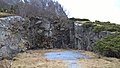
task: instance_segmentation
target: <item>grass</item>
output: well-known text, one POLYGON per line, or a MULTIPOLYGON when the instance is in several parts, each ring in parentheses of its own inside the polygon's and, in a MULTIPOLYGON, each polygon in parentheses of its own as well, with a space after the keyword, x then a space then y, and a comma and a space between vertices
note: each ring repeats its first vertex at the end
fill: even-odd
POLYGON ((82 59, 78 60, 78 64, 83 68, 120 68, 120 59, 115 58, 105 57, 99 55, 92 52, 85 51, 81 53, 83 53, 83 54, 91 57, 91 59, 82 59))
POLYGON ((61 49, 59 50, 30 50, 26 52, 23 53, 19 53, 15 58, 14 56, 13 61, 11 67, 12 68, 66 68, 66 64, 63 62, 59 60, 49 60, 42 57, 44 53, 48 52, 59 51, 63 51, 61 49))
MULTIPOLYGON (((0 68, 7 68, 8 65, 8 68, 67 68, 67 63, 59 60, 49 60, 42 57, 44 53, 50 52, 54 52, 65 51, 64 49, 51 49, 49 50, 30 50, 26 52, 22 53, 20 53, 15 57, 14 57, 12 62, 8 60, 3 60, 3 63, 0 63, 0 68)), ((120 59, 112 58, 111 58, 100 56, 92 52, 77 50, 71 50, 73 51, 82 53, 84 55, 91 57, 90 59, 81 59, 77 60, 77 66, 78 64, 80 68, 119 68, 120 66, 120 59)))
POLYGON ((15 14, 6 13, 4 12, 0 12, 0 17, 5 17, 10 16, 14 16, 15 14))

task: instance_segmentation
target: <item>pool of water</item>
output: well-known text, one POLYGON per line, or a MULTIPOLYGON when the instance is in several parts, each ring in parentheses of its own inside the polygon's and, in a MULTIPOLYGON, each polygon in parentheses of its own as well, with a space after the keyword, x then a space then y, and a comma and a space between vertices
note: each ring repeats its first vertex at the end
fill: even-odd
POLYGON ((88 59, 89 57, 81 54, 80 52, 68 51, 63 51, 59 52, 53 52, 45 53, 44 56, 45 58, 53 60, 60 60, 64 61, 68 63, 68 68, 81 68, 79 67, 78 66, 76 60, 79 59, 88 59))

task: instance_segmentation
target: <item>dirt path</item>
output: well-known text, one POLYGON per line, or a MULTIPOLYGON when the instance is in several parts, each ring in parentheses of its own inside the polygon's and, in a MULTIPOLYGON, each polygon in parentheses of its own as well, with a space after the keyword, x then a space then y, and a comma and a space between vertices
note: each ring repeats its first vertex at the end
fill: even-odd
POLYGON ((66 68, 81 68, 79 67, 78 67, 77 60, 80 59, 88 59, 89 57, 84 55, 79 52, 72 50, 64 50, 66 51, 57 52, 53 52, 45 53, 45 56, 44 57, 48 59, 57 60, 61 60, 65 62, 66 62, 68 67, 66 68))
POLYGON ((43 57, 44 54, 50 52, 58 52, 65 51, 67 50, 59 49, 57 49, 52 50, 30 50, 26 52, 22 53, 20 53, 15 57, 14 58, 12 62, 11 62, 7 60, 3 60, 3 63, 0 64, 0 68, 7 68, 8 65, 8 68, 10 68, 11 65, 11 68, 69 68, 67 67, 72 68, 70 67, 74 68, 76 65, 76 68, 120 68, 120 59, 112 58, 101 57, 101 58, 97 55, 91 52, 83 51, 74 50, 72 51, 79 52, 92 58, 90 59, 79 59, 75 61, 77 63, 72 62, 73 65, 70 66, 68 62, 66 62, 59 60, 51 60, 44 58, 43 57))

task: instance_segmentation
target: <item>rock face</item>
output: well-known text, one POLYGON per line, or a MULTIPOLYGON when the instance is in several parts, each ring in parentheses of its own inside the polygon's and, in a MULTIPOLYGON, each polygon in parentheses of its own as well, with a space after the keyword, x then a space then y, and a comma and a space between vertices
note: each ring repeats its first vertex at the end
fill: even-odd
MULTIPOLYGON (((111 34, 111 32, 105 31, 98 32, 96 33, 92 31, 93 28, 91 27, 85 28, 80 24, 77 23, 79 22, 67 20, 67 18, 66 17, 62 19, 61 18, 57 19, 53 19, 41 17, 37 17, 23 18, 19 16, 11 16, 9 17, 0 18, 0 59, 7 58, 11 58, 17 54, 19 52, 27 50, 25 49, 30 49, 47 48, 66 48, 77 49, 88 50, 93 51, 93 46, 96 41, 97 40, 102 38, 106 36, 111 34)), ((82 22, 84 21, 79 21, 82 22)))
POLYGON ((27 38, 30 43, 30 48, 35 48, 33 49, 40 48, 45 48, 49 47, 50 48, 51 43, 50 45, 51 37, 53 34, 53 32, 54 28, 52 23, 54 23, 50 21, 46 18, 40 17, 32 17, 28 20, 30 21, 28 22, 26 30, 27 30, 27 38))
MULTIPOLYGON (((82 24, 78 24, 78 22, 74 21, 65 21, 67 22, 64 22, 68 24, 63 24, 63 22, 60 22, 58 19, 57 21, 53 20, 49 20, 48 18, 38 17, 39 18, 35 17, 31 17, 33 18, 30 18, 29 27, 27 27, 28 32, 27 37, 30 43, 30 48, 36 48, 34 49, 39 48, 68 48, 77 49, 88 50, 92 51, 93 50, 93 46, 96 41, 97 40, 102 38, 111 34, 112 33, 108 31, 94 32, 93 33, 92 27, 90 27, 86 28, 82 27, 82 24)), ((80 21, 80 22, 84 23, 82 22, 88 22, 86 21, 80 21)))
POLYGON ((94 44, 97 40, 102 38, 111 34, 111 32, 107 31, 95 32, 94 33, 92 29, 94 28, 90 27, 86 28, 82 27, 82 25, 75 22, 75 31, 74 29, 75 33, 74 37, 75 35, 74 41, 75 39, 75 49, 77 49, 88 50, 93 51, 93 46, 94 44))
POLYGON ((9 16, 11 17, 0 18, 0 59, 5 58, 9 59, 13 57, 13 56, 19 52, 26 50, 26 47, 24 46, 26 42, 23 38, 22 34, 23 32, 23 27, 22 26, 25 22, 23 21, 25 21, 22 17, 18 16, 9 16))
POLYGON ((32 17, 29 19, 29 23, 27 29, 27 33, 28 31, 27 36, 28 41, 29 39, 30 44, 30 48, 36 49, 37 48, 62 48, 67 47, 63 45, 68 45, 69 41, 70 43, 69 38, 69 31, 67 27, 66 29, 64 24, 62 27, 63 22, 61 22, 58 20, 52 20, 47 18, 39 17, 32 17))

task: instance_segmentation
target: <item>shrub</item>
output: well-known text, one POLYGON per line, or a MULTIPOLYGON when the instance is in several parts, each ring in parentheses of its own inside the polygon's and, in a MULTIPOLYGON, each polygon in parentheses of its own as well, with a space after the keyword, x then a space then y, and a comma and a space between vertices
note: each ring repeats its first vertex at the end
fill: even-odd
POLYGON ((95 25, 91 22, 85 22, 87 23, 83 23, 82 26, 84 28, 94 27, 93 26, 95 25))
POLYGON ((103 26, 96 26, 93 28, 93 32, 98 32, 106 30, 105 29, 105 27, 103 26))
POLYGON ((93 31, 96 32, 105 31, 116 32, 120 32, 120 25, 108 22, 99 22, 97 21, 93 23, 97 25, 93 27, 93 31))
POLYGON ((85 19, 75 18, 69 18, 69 20, 78 21, 91 21, 89 19, 85 19))
POLYGON ((108 36, 102 39, 97 41, 95 44, 94 49, 96 52, 101 54, 105 56, 111 57, 115 57, 120 58, 120 33, 115 33, 115 34, 108 36))

